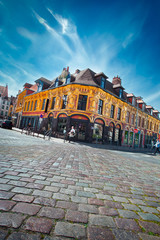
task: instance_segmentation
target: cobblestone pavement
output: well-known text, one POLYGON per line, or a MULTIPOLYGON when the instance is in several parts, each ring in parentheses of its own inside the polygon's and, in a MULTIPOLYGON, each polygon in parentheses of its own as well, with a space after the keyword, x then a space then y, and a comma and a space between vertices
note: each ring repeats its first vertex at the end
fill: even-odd
POLYGON ((121 153, 117 151, 113 151, 103 148, 95 148, 91 145, 86 146, 76 143, 65 143, 60 139, 53 139, 49 141, 8 130, 0 129, 0 240, 4 239, 11 240, 37 240, 41 239, 50 240, 76 239, 105 240, 138 240, 160 240, 160 156, 154 157, 142 154, 137 154, 135 158, 133 154, 121 153))

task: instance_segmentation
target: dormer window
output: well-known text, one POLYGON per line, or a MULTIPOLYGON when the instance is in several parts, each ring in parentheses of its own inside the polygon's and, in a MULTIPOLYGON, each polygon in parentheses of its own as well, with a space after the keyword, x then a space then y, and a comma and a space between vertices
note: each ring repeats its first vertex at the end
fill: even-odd
POLYGON ((119 97, 122 98, 123 96, 123 89, 120 88, 119 91, 119 97))
POLYGON ((66 84, 69 84, 71 80, 71 78, 70 73, 69 73, 66 79, 66 84))
POLYGON ((103 77, 101 77, 101 83, 100 87, 104 89, 105 89, 105 78, 103 77))
POLYGON ((58 77, 55 81, 55 87, 58 87, 59 81, 58 77))

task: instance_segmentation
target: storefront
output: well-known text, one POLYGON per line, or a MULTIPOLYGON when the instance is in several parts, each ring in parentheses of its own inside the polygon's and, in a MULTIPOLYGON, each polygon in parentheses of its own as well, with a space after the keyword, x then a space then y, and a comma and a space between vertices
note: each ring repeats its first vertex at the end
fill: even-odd
POLYGON ((70 127, 73 126, 74 126, 76 133, 75 139, 79 141, 86 141, 87 139, 87 135, 89 120, 86 116, 80 115, 73 115, 72 117, 71 115, 70 122, 70 127))
POLYGON ((129 134, 129 146, 133 146, 134 132, 131 131, 129 134))
POLYGON ((96 119, 94 123, 94 124, 93 130, 92 139, 98 141, 102 141, 103 137, 104 125, 104 121, 101 119, 96 119))
POLYGON ((63 135, 64 128, 66 128, 67 120, 67 115, 65 114, 60 114, 58 117, 57 132, 58 134, 63 135))
POLYGON ((121 143, 121 127, 118 123, 115 128, 115 133, 114 142, 118 145, 122 144, 121 143))
POLYGON ((111 122, 109 125, 108 132, 108 141, 109 143, 113 143, 114 141, 114 127, 115 127, 114 123, 111 122))

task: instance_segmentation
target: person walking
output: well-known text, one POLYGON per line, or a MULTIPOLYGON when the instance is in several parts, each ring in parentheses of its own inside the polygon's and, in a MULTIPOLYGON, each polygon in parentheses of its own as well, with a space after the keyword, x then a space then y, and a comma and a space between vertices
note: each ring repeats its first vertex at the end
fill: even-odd
POLYGON ((66 128, 65 126, 63 130, 64 138, 64 142, 65 144, 67 134, 66 129, 66 128))
POLYGON ((69 144, 72 138, 73 140, 74 138, 76 133, 74 127, 75 126, 72 126, 70 131, 69 134, 69 144))
POLYGON ((159 146, 160 148, 160 144, 159 139, 157 139, 155 144, 155 148, 154 155, 156 155, 157 151, 160 153, 159 146))

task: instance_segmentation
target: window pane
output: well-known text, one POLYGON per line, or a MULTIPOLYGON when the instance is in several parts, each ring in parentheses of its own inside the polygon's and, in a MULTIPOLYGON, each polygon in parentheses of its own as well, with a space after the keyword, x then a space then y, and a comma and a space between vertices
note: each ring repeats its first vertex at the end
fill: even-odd
POLYGON ((84 110, 85 112, 86 108, 87 100, 87 96, 85 95, 79 95, 78 108, 78 110, 84 110))

